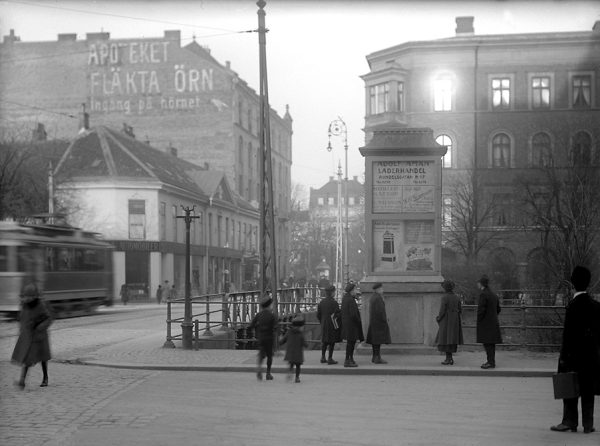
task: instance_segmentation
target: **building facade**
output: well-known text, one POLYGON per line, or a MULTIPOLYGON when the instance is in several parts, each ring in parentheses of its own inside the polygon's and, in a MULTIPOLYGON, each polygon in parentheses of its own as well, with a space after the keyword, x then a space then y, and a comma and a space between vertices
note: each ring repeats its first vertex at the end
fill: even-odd
POLYGON ((187 232, 184 208, 194 208, 190 225, 190 273, 192 292, 197 293, 211 293, 242 289, 245 279, 256 277, 259 218, 257 210, 230 188, 226 175, 222 172, 208 170, 154 148, 122 132, 103 126, 96 126, 82 131, 69 145, 57 164, 54 173, 56 196, 59 207, 69 211, 68 220, 70 224, 103 234, 105 239, 115 246, 113 258, 115 296, 122 284, 127 284, 133 294, 154 295, 158 285, 174 285, 181 298, 185 285, 185 260, 187 232))
MULTIPOLYGON (((179 158, 224 172, 233 191, 257 209, 261 186, 259 142, 259 95, 232 69, 229 61, 222 65, 211 54, 209 49, 200 45, 194 40, 184 45, 179 31, 165 31, 163 37, 131 39, 111 39, 109 32, 89 33, 80 41, 75 34, 60 34, 55 42, 23 42, 11 31, 0 46, 0 98, 0 113, 5 119, 0 122, 2 132, 12 138, 23 132, 27 136, 42 122, 50 138, 70 138, 79 127, 78 119, 84 109, 93 124, 116 128, 126 127, 141 140, 163 151, 177 151, 179 158)), ((291 193, 292 137, 292 119, 287 107, 282 117, 274 109, 270 111, 274 200, 277 223, 277 255, 279 259, 278 271, 285 276, 289 245, 289 209, 291 193)))
MULTIPOLYGON (((600 21, 588 32, 575 32, 487 35, 475 35, 473 17, 457 17, 456 36, 438 40, 408 42, 367 55, 370 71, 364 75, 366 112, 365 124, 366 140, 370 140, 374 128, 391 124, 431 128, 438 143, 449 147, 443 162, 443 190, 447 230, 458 200, 453 184, 477 172, 474 195, 481 193, 489 215, 480 221, 485 228, 480 237, 488 241, 478 256, 484 258, 499 287, 524 287, 535 282, 535 259, 539 240, 521 214, 517 203, 519 178, 535 178, 542 170, 556 166, 600 166, 600 21)), ((458 253, 446 252, 452 260, 458 253)))

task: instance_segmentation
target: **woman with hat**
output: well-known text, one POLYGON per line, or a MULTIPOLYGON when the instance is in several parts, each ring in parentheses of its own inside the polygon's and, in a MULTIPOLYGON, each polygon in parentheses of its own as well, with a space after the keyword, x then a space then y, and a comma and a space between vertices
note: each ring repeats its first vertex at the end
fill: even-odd
POLYGON ((461 315, 462 309, 460 299, 453 292, 455 285, 452 280, 444 280, 441 285, 445 291, 441 301, 439 313, 436 319, 439 325, 439 329, 436 338, 436 342, 439 351, 446 353, 446 358, 441 365, 454 365, 453 353, 456 353, 458 344, 464 344, 461 322, 461 315))
POLYGON ((342 321, 341 336, 347 342, 346 347, 346 355, 344 367, 356 367, 358 366, 354 360, 353 355, 356 342, 360 342, 364 341, 361 318, 357 303, 358 296, 356 284, 351 280, 345 287, 345 293, 342 299, 341 308, 342 321))
POLYGON ((42 299, 40 299, 40 294, 35 284, 28 284, 23 289, 21 294, 20 325, 20 333, 12 355, 12 361, 22 366, 21 377, 17 384, 22 389, 24 389, 27 373, 29 368, 39 362, 42 364, 43 378, 40 388, 48 386, 48 372, 47 363, 51 358, 48 333, 47 331, 52 321, 50 313, 42 299))
POLYGON ((487 361, 481 365, 481 369, 492 369, 496 367, 495 356, 495 350, 496 344, 502 343, 502 339, 501 334, 498 316, 501 310, 499 299, 489 288, 489 278, 484 274, 478 281, 478 286, 481 292, 479 297, 477 313, 476 342, 483 344, 486 354, 487 361))
POLYGON ((317 309, 317 318, 321 325, 322 349, 321 363, 326 363, 330 365, 337 364, 337 361, 333 360, 332 356, 335 347, 335 343, 341 341, 340 330, 341 319, 340 318, 340 308, 338 302, 334 299, 336 288, 332 284, 325 289, 326 296, 319 302, 317 309), (325 355, 328 350, 328 358, 326 359, 325 355))
POLYGON ((372 345, 372 362, 376 364, 387 364, 381 357, 381 344, 391 344, 391 339, 390 330, 388 325, 385 304, 383 297, 383 284, 377 281, 372 288, 374 293, 371 297, 369 307, 369 324, 366 342, 372 345))

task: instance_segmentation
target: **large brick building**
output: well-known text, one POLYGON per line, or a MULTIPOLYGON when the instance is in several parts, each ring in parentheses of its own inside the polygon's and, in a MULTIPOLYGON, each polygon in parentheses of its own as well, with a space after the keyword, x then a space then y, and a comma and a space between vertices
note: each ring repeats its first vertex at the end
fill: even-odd
MULTIPOLYGON (((2 134, 11 138, 27 135, 42 122, 50 138, 70 138, 79 127, 78 118, 84 108, 89 113, 92 127, 100 125, 119 129, 125 125, 137 138, 167 152, 177 151, 179 158, 224 172, 234 191, 257 208, 260 193, 259 138, 259 96, 231 67, 229 61, 222 65, 213 57, 208 49, 194 41, 182 46, 180 31, 165 31, 161 38, 111 39, 108 32, 88 33, 82 41, 74 34, 59 34, 57 41, 37 42, 23 42, 11 31, 0 46, 0 113, 2 134)), ((274 199, 277 222, 277 253, 280 273, 285 275, 289 246, 289 207, 291 190, 292 136, 292 119, 286 106, 285 115, 279 116, 274 110, 270 110, 274 199)))
POLYGON ((433 129, 437 142, 449 148, 443 162, 444 202, 447 207, 446 218, 453 218, 451 208, 457 201, 450 186, 469 172, 477 172, 482 181, 475 193, 482 192, 488 203, 494 203, 494 209, 484 222, 486 232, 502 236, 491 238, 479 255, 500 287, 528 286, 535 282, 538 271, 534 266, 539 247, 539 238, 522 219, 518 209, 516 183, 518 177, 532 178, 543 168, 556 165, 600 167, 600 21, 590 31, 574 32, 489 35, 475 35, 473 17, 458 17, 455 36, 437 40, 408 42, 374 52, 366 56, 371 71, 364 75, 366 109, 365 128, 367 143, 371 138, 373 129, 391 124, 433 129))

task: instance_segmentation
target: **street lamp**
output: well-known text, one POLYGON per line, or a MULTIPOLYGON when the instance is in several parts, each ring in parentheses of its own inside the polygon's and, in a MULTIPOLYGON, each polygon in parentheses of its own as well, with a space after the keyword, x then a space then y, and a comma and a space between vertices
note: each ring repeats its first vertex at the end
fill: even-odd
POLYGON ((195 206, 189 207, 180 206, 185 213, 185 215, 175 217, 178 218, 183 218, 186 226, 186 247, 185 286, 184 309, 184 319, 181 325, 182 329, 182 348, 192 350, 193 333, 191 301, 190 290, 191 286, 190 277, 190 228, 192 220, 201 217, 193 215, 195 206))
MULTIPOLYGON (((341 275, 346 284, 349 280, 348 247, 348 233, 349 229, 348 216, 348 147, 347 128, 346 124, 341 117, 338 116, 338 118, 330 123, 328 129, 328 142, 327 149, 330 153, 332 151, 331 138, 333 136, 343 136, 345 156, 344 199, 345 212, 344 223, 344 227, 342 245, 343 259, 343 269, 341 275)), ((338 218, 341 218, 341 209, 340 209, 338 218)), ((337 170, 341 171, 341 167, 337 170)))

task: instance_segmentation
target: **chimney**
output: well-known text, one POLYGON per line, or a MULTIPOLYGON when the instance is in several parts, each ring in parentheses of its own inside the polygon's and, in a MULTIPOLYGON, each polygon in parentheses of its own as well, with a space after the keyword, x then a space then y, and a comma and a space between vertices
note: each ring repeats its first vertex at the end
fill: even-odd
POLYGON ((231 63, 230 61, 226 61, 226 67, 229 71, 231 68, 231 63))
POLYGON ((122 131, 127 135, 133 138, 135 138, 135 135, 133 131, 133 127, 124 122, 122 131))
POLYGON ((177 148, 173 147, 169 144, 169 151, 172 156, 176 157, 178 156, 178 152, 177 148))
POLYGON ((354 175, 353 177, 353 181, 358 182, 358 176, 354 175))
POLYGON ((597 20, 594 24, 592 30, 597 33, 600 33, 600 20, 597 20))
POLYGON ((474 34, 474 25, 473 27, 474 17, 472 16, 466 16, 464 17, 456 17, 456 36, 465 36, 474 34))
POLYGON ((3 42, 6 43, 11 43, 20 41, 20 37, 16 36, 14 30, 15 29, 10 29, 10 31, 9 35, 5 36, 3 42))
POLYGON ((329 182, 330 182, 334 181, 334 177, 333 176, 329 176, 329 182))
POLYGON ((45 127, 42 123, 38 123, 36 129, 33 130, 32 135, 32 140, 35 141, 46 141, 47 139, 47 133, 45 129, 45 127))
POLYGON ((58 40, 59 42, 72 41, 76 41, 76 38, 77 34, 75 33, 61 33, 63 34, 58 34, 58 40))
POLYGON ((174 43, 179 48, 181 45, 181 32, 178 30, 167 30, 165 31, 164 32, 164 38, 170 42, 174 43))
POLYGON ((79 130, 80 134, 81 132, 89 130, 90 126, 89 125, 89 115, 86 111, 86 105, 82 103, 82 111, 79 115, 79 130))
POLYGON ((109 40, 110 38, 110 33, 106 32, 98 32, 94 33, 87 33, 86 36, 86 40, 90 41, 95 40, 109 40))

